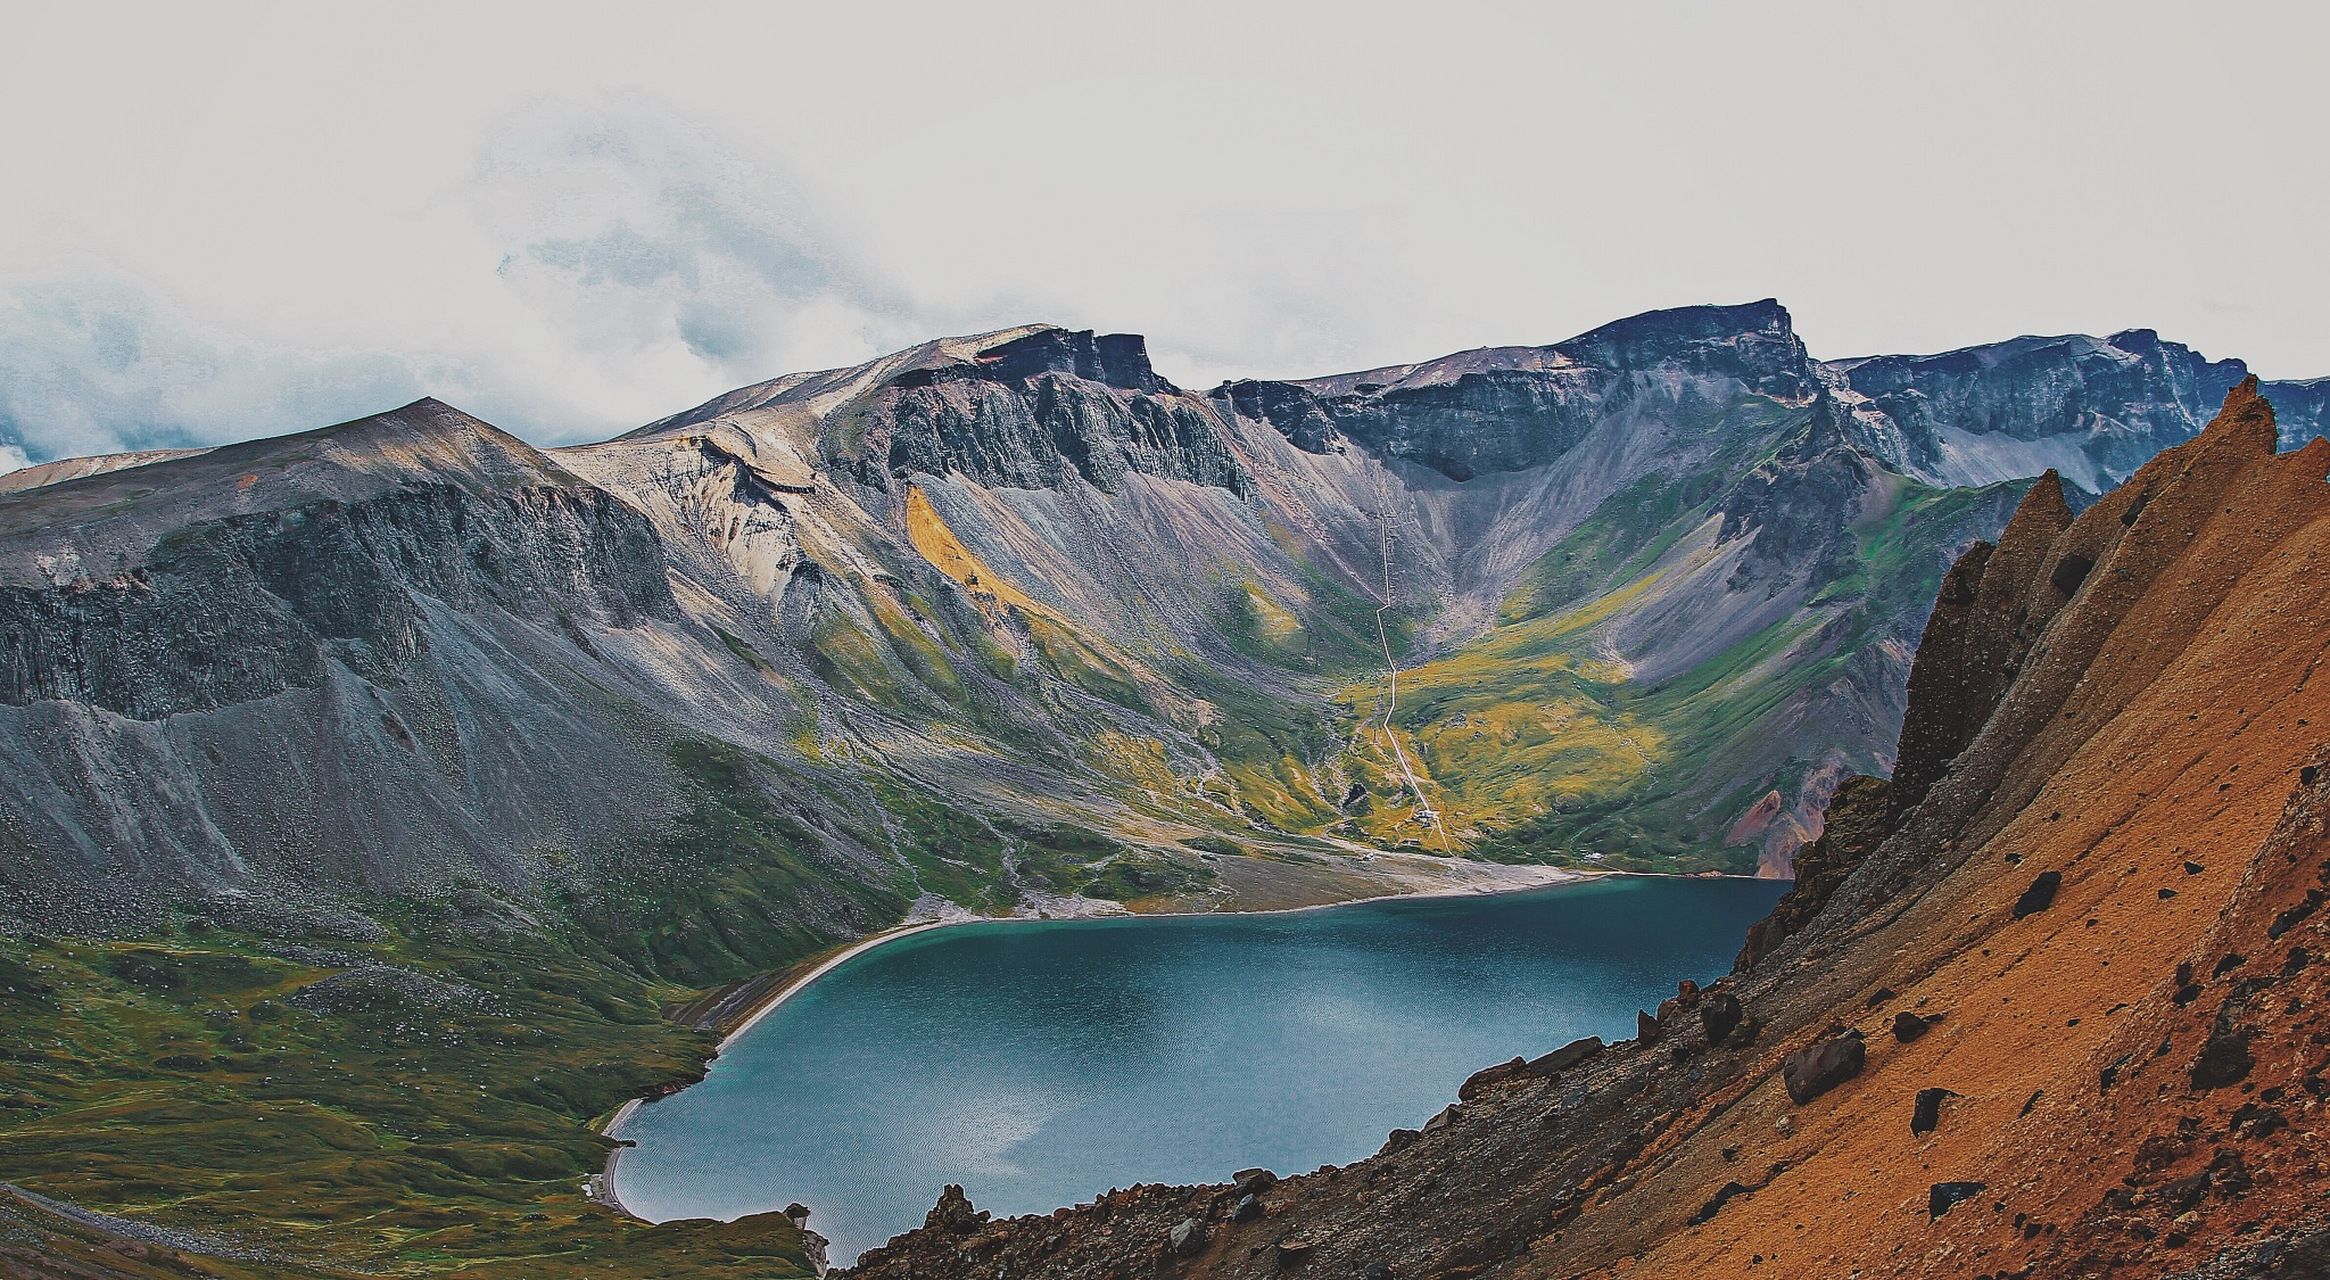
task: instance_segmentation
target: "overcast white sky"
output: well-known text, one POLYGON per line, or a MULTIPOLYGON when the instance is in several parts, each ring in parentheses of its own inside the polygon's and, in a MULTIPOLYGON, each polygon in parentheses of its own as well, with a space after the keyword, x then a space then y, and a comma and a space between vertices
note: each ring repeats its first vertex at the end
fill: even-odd
POLYGON ((1936 350, 2025 333, 2150 328, 2278 378, 2330 375, 2330 26, 2319 5, 2005 4, 955 4, 30 4, 0 3, 0 433, 37 457, 301 429, 433 393, 544 443, 598 437, 783 371, 848 363, 924 338, 1033 320, 1147 333, 1163 373, 1192 386, 1245 374, 1299 376, 1415 359, 1482 344, 1549 342, 1657 306, 1780 297, 1817 355, 1936 350))

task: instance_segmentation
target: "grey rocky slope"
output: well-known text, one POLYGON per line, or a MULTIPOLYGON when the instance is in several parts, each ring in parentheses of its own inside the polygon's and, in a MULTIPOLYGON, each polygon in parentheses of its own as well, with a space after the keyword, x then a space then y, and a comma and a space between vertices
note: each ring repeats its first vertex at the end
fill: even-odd
MULTIPOLYGON (((477 881, 578 912, 699 976, 728 975, 884 922, 924 892, 991 909, 1047 893, 1242 906, 1387 888, 1396 862, 1344 858, 1376 847, 1653 867, 1785 865, 1845 771, 1889 768, 1911 648, 1948 559, 1998 527, 2038 463, 2099 481, 2197 429, 2203 390, 2226 370, 2145 335, 2015 342, 1946 357, 1815 362, 1776 303, 1652 313, 1549 347, 1494 349, 1344 377, 1182 390, 1155 373, 1138 338, 1035 326, 927 344, 860 367, 764 382, 602 444, 544 453, 433 401, 321 431, 115 468, 98 461, 0 498, 0 887, 8 916, 50 923, 132 918, 188 896, 261 903, 477 881), (1382 645, 1412 671, 1386 727, 1382 645), (793 922, 780 947, 747 941, 769 922, 793 922)), ((2295 384, 2284 428, 2306 431, 2321 384, 2295 384)))

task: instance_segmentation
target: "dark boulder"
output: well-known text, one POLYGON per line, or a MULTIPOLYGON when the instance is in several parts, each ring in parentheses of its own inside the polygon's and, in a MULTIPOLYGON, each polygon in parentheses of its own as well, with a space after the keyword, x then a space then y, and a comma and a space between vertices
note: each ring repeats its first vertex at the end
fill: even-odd
POLYGON ((1866 1050, 1858 1033, 1848 1032, 1816 1042, 1789 1055, 1783 1061, 1784 1083, 1792 1100, 1799 1105, 1805 1104, 1861 1073, 1866 1061, 1866 1050))
POLYGON ((1233 1222, 1243 1223, 1261 1216, 1265 1207, 1256 1195, 1250 1193, 1241 1197, 1235 1204, 1231 1216, 1233 1222))
POLYGON ((1590 1036, 1572 1042, 1546 1055, 1530 1061, 1528 1065, 1533 1076, 1551 1076, 1595 1056, 1606 1046, 1599 1036, 1590 1036))
POLYGON ((2277 940, 2291 929, 2318 910, 2325 900, 2325 892, 2317 887, 2308 891, 2304 899, 2296 905, 2276 915, 2267 930, 2268 940, 2277 940))
POLYGON ((1472 1101, 1485 1091, 1513 1081, 1549 1078, 1598 1054, 1606 1046, 1600 1038, 1591 1036, 1570 1043, 1539 1058, 1526 1060, 1519 1057, 1484 1069, 1467 1078, 1459 1090, 1459 1101, 1472 1101))
POLYGON ((1897 1012, 1890 1031, 1898 1042, 1910 1043, 1923 1036, 1933 1023, 1941 1020, 1939 1015, 1928 1017, 1908 1011, 1897 1012))
POLYGON ((1527 1060, 1519 1055, 1510 1060, 1481 1070, 1466 1079, 1460 1086, 1458 1093, 1460 1101, 1472 1101, 1485 1090, 1496 1085, 1524 1078, 1529 1074, 1527 1060))
POLYGON ((1640 1045, 1647 1046, 1657 1043, 1661 1034, 1661 1028, 1656 1018, 1650 1012, 1638 1010, 1638 1029, 1637 1040, 1640 1045))
POLYGON ((1168 1239, 1169 1248, 1176 1257, 1192 1257, 1203 1251, 1208 1241, 1208 1234, 1203 1223, 1194 1216, 1183 1220, 1171 1229, 1168 1239))
POLYGON ((1736 1181, 1728 1181, 1689 1219, 1693 1225, 1702 1224, 1713 1219, 1730 1200, 1738 1196, 1749 1193, 1752 1189, 1736 1181))
POLYGON ((1736 996, 1726 991, 1717 991, 1708 994, 1701 1002, 1699 1012, 1708 1043, 1713 1046, 1722 1043, 1738 1026, 1744 1018, 1744 1007, 1736 996))
POLYGON ((1929 1218, 1938 1218, 1943 1216, 1956 1206, 1981 1194, 1986 1188, 1986 1183, 1969 1181, 1954 1181, 1932 1184, 1929 1190, 1929 1218))
POLYGON ((2237 1084, 2248 1077, 2254 1065, 2249 1049, 2250 1029, 2219 1026, 2212 1033, 2192 1068, 2190 1078, 2193 1089, 2206 1090, 2237 1084))
POLYGON ((1242 1194, 1258 1194, 1267 1190, 1276 1185, 1277 1180, 1273 1172, 1265 1168, 1256 1167, 1240 1170, 1233 1174, 1233 1186, 1242 1194))
POLYGON ((2051 906, 2060 887, 2062 876, 2059 871, 2048 871, 2040 874, 2018 899, 2012 910, 2013 918, 2019 920, 2047 909, 2051 906))
POLYGON ((1314 1252, 1314 1246, 1308 1241, 1294 1237, 1283 1237, 1274 1243, 1275 1261, 1280 1268, 1292 1268, 1308 1260, 1314 1252))
POLYGON ((2153 1194, 2153 1199, 2177 1212, 2194 1208, 2206 1197, 2212 1181, 2212 1172, 2205 1170, 2198 1173, 2162 1185, 2153 1194))
POLYGON ((1947 1098, 1962 1096, 1947 1088, 1927 1088, 1919 1091, 1915 1100, 1911 1125, 1913 1135, 1923 1136, 1934 1131, 1938 1126, 1942 1104, 1947 1098))

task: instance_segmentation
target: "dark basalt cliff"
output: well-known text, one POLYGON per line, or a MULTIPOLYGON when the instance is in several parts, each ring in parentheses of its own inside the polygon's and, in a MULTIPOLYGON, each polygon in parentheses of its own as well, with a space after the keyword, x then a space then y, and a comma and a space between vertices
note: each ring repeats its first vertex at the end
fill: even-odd
POLYGON ((956 473, 988 487, 1054 488, 1072 473, 1105 492, 1118 492, 1128 471, 1241 491, 1246 480, 1213 418, 1180 396, 1132 392, 1048 371, 1023 378, 981 369, 982 376, 917 384, 902 380, 861 410, 870 428, 860 438, 861 453, 846 463, 862 483, 880 489, 912 472, 956 473))
POLYGON ((2274 416, 2251 382, 2234 388, 2215 424, 2070 521, 2051 486, 2034 493, 1997 549, 1976 548, 1959 565, 1931 659, 1921 654, 1912 723, 1949 726, 1902 750, 1932 777, 1921 799, 1888 809, 1881 784, 1842 787, 1835 839, 1815 847, 1827 900, 1761 932, 1737 973, 1703 990, 1687 984, 1625 1043, 1578 1046, 1476 1076, 1449 1108, 1354 1166, 1206 1187, 1137 1187, 1046 1216, 988 1222, 965 1204, 859 1260, 859 1277, 1384 1275, 1435 1278, 1730 1274, 2026 1276, 2296 1275, 2326 1254, 2319 1130, 2330 1020, 2324 893, 2330 882, 2330 788, 2317 727, 2330 710, 2314 681, 2330 623, 2330 443, 2276 456, 2274 416), (2000 683, 1940 717, 1928 703, 1957 696, 1948 676, 2000 642, 2015 661, 2000 683))
POLYGON ((2052 470, 2040 478, 1994 545, 1980 542, 1954 565, 1925 628, 1908 689, 1913 710, 1905 718, 1890 799, 1895 818, 1920 802, 1991 717, 2039 635, 2093 565, 2093 559, 2072 551, 2053 559, 2053 543, 2074 519, 2052 470), (2051 591, 2033 591, 2042 578, 2051 591))
POLYGON ((257 889, 295 898, 321 890, 389 888, 467 876, 526 885, 526 854, 559 844, 589 846, 670 801, 671 784, 608 727, 573 667, 591 665, 590 639, 678 622, 660 538, 644 514, 511 437, 432 400, 294 437, 238 445, 25 491, 0 508, 0 757, 11 784, 0 797, 0 836, 48 856, 0 868, 0 914, 57 928, 149 919, 169 901, 257 889))
POLYGON ((884 491, 913 473, 957 474, 987 487, 1052 488, 1074 477, 1113 494, 1131 472, 1242 491, 1246 479, 1217 422, 1202 404, 1154 373, 1141 336, 1031 327, 957 353, 932 343, 891 368, 845 371, 747 388, 645 428, 639 434, 665 433, 750 413, 807 404, 858 377, 845 409, 831 415, 817 445, 823 462, 871 490, 884 491))
MULTIPOLYGON (((2092 493, 2118 483, 2160 450, 2192 438, 2209 412, 2249 371, 2239 359, 2211 360, 2150 330, 2134 329, 2099 339, 2085 336, 2027 337, 1930 356, 1882 356, 1832 362, 1823 370, 1856 404, 1856 426, 1870 449, 1899 470, 1943 483, 1978 483, 2027 469, 2041 458, 2092 493)), ((2280 411, 2284 446, 2293 448, 2323 431, 2327 406, 2317 383, 2267 383, 2263 389, 2280 411)))
POLYGON ((1768 300, 1744 306, 1687 308, 1628 318, 1566 342, 1539 348, 1485 349, 1432 361, 1304 382, 1232 382, 1211 393, 1242 414, 1268 422, 1301 449, 1323 453, 1339 434, 1382 456, 1419 463, 1460 482, 1488 472, 1519 470, 1552 462, 1577 445, 1596 425, 1618 414, 1689 414, 1693 398, 1721 403, 1743 393, 1785 401, 1802 400, 1815 389, 1811 364, 1782 307, 1768 300))
POLYGON ((244 471, 258 487, 297 491, 251 495, 257 510, 200 519, 153 537, 155 525, 132 516, 117 530, 105 512, 131 483, 94 480, 53 488, 0 516, 0 558, 16 570, 0 588, 0 703, 77 702, 144 721, 209 710, 321 683, 325 665, 335 661, 389 678, 411 666, 426 646, 423 597, 464 612, 488 607, 551 627, 579 612, 593 623, 619 627, 676 616, 657 535, 644 516, 606 493, 563 473, 531 447, 434 401, 306 436, 219 449, 197 464, 217 475, 244 471), (388 484, 340 460, 377 451, 459 451, 479 471, 479 486, 429 469, 388 484), (26 583, 25 543, 51 544, 36 532, 61 522, 75 529, 70 563, 55 560, 47 583, 26 583), (296 478, 260 475, 296 467, 296 478))
MULTIPOLYGON (((1743 306, 1686 308, 1631 318, 1546 347, 1483 349, 1428 362, 1306 381, 1228 383, 1211 394, 1247 417, 1269 422, 1300 448, 1320 453, 1344 437, 1374 452, 1428 466, 1455 479, 1546 464, 1576 445, 1596 423, 1636 406, 1650 414, 1686 413, 1692 397, 1723 399, 1743 393, 1800 403, 1826 385, 1850 411, 1845 426, 1855 444, 1894 470, 1939 484, 1980 484, 2037 473, 2053 458, 2091 492, 2110 487, 2160 450, 2191 438, 2226 392, 2248 374, 2243 361, 2208 359, 2149 330, 2129 330, 2102 340, 2085 336, 2027 337, 1935 355, 1813 361, 1780 304, 1769 300, 1743 306)), ((2330 379, 2265 385, 2281 412, 2284 446, 2303 444, 2330 422, 2330 379)))

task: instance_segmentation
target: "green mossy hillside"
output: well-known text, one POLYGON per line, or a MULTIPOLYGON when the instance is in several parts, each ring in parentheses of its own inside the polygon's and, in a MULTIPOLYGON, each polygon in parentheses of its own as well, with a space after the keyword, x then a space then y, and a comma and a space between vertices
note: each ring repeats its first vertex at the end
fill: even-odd
POLYGON ((830 839, 775 799, 765 777, 777 767, 723 741, 685 737, 669 749, 687 803, 666 832, 623 860, 599 862, 560 879, 553 901, 579 949, 632 972, 705 987, 771 970, 839 942, 893 924, 903 916, 915 892, 902 873, 841 863, 830 839))
POLYGON ((132 941, 0 937, 0 1177, 57 1200, 259 1246, 281 1260, 233 1267, 245 1275, 444 1274, 552 1278, 589 1275, 800 1276, 811 1273, 797 1230, 775 1214, 731 1224, 646 1225, 586 1199, 581 1188, 613 1147, 587 1124, 626 1101, 699 1079, 714 1041, 657 1014, 686 988, 633 975, 524 922, 529 908, 470 889, 438 898, 368 904, 386 935, 375 940, 269 938, 191 920, 132 941))

